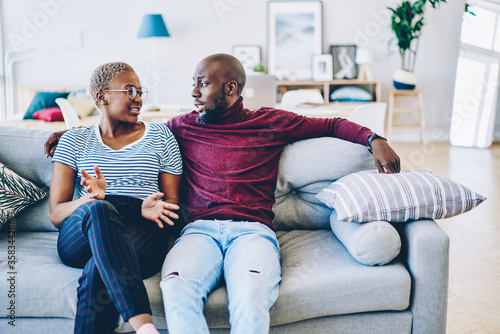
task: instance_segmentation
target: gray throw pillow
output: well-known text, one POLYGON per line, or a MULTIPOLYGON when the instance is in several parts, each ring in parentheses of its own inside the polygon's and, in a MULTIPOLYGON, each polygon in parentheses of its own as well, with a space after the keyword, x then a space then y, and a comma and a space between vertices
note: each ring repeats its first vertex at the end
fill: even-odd
POLYGON ((385 221, 376 221, 360 224, 351 223, 337 220, 337 212, 333 211, 330 217, 330 225, 334 234, 345 247, 354 259, 363 264, 372 266, 379 265, 386 265, 399 255, 401 248, 401 240, 398 232, 392 225, 385 221))

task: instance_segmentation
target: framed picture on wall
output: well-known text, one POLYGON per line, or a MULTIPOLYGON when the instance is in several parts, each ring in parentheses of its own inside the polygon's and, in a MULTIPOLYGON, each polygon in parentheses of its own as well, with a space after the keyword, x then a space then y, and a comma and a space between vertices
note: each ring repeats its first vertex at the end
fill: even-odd
POLYGON ((328 81, 333 79, 333 58, 331 54, 320 54, 313 56, 312 66, 313 70, 313 80, 318 81, 328 81))
POLYGON ((333 75, 334 79, 353 79, 357 78, 357 66, 355 62, 356 56, 356 45, 330 45, 330 53, 333 58, 333 75))
POLYGON ((276 2, 270 1, 268 5, 268 69, 270 74, 275 75, 278 79, 287 80, 310 80, 312 77, 312 61, 313 55, 322 53, 322 1, 284 1, 276 2))
POLYGON ((252 72, 255 67, 261 63, 261 50, 260 46, 252 45, 235 45, 232 49, 232 55, 238 59, 242 64, 247 72, 252 72))

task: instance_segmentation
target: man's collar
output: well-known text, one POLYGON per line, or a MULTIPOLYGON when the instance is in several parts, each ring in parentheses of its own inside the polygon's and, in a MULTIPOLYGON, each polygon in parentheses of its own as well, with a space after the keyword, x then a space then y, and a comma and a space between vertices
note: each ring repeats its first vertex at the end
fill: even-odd
POLYGON ((222 125, 229 124, 233 124, 241 122, 245 117, 247 115, 247 111, 243 106, 243 97, 240 97, 232 106, 225 110, 222 116, 217 123, 222 125))

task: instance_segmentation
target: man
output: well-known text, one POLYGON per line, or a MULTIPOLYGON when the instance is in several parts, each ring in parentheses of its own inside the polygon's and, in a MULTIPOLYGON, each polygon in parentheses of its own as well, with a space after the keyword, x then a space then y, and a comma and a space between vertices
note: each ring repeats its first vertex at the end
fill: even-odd
MULTIPOLYGON (((223 276, 227 287, 231 328, 231 333, 268 333, 270 324, 269 310, 277 299, 279 284, 281 279, 279 246, 272 226, 274 198, 280 154, 287 144, 307 138, 332 136, 369 146, 379 172, 400 172, 399 158, 382 137, 376 136, 368 129, 341 118, 327 119, 309 118, 281 110, 263 108, 253 111, 244 108, 241 94, 246 80, 244 68, 236 58, 226 54, 215 54, 202 60, 195 69, 192 95, 197 110, 171 119, 167 124, 177 138, 184 161, 184 173, 187 183, 188 224, 164 261, 161 286, 169 333, 210 333, 202 311, 205 300, 223 276)), ((46 153, 50 148, 50 138, 46 145, 46 153)))

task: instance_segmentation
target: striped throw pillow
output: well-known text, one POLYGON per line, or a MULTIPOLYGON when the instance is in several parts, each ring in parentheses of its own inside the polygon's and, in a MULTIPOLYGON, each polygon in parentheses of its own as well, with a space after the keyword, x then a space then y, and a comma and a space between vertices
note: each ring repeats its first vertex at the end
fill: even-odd
POLYGON ((315 196, 328 207, 335 209, 339 220, 359 223, 382 220, 392 222, 404 222, 423 218, 438 219, 448 218, 469 211, 483 202, 486 198, 459 184, 449 179, 437 176, 426 170, 410 170, 395 174, 380 174, 375 170, 371 170, 350 174, 336 181, 315 196))
POLYGON ((18 175, 1 163, 0 164, 0 227, 10 219, 12 218, 25 208, 46 196, 46 191, 32 183, 32 182, 18 175))

